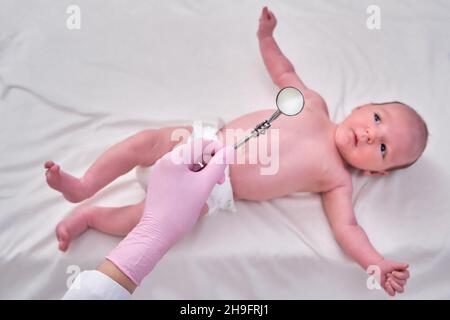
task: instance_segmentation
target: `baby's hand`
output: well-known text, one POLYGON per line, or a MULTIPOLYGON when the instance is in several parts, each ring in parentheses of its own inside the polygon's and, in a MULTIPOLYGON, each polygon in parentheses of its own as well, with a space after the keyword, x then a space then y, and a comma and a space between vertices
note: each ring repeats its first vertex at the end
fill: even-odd
POLYGON ((404 293, 404 287, 410 275, 408 269, 409 265, 405 263, 400 263, 392 261, 386 260, 382 260, 378 265, 380 268, 380 279, 381 285, 386 292, 391 296, 395 296, 396 293, 404 293))
POLYGON ((271 37, 273 33, 273 31, 276 25, 277 21, 274 15, 271 11, 269 11, 267 7, 264 7, 260 18, 259 21, 259 28, 257 33, 259 40, 261 40, 267 37, 271 37))

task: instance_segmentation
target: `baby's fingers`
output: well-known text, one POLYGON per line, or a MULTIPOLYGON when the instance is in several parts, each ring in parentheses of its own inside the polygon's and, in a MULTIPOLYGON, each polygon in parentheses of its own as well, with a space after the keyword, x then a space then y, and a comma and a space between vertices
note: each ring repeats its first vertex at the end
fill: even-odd
POLYGON ((399 293, 403 293, 404 292, 404 288, 398 284, 396 283, 398 282, 394 281, 391 277, 389 280, 388 278, 389 283, 395 291, 399 293))
POLYGON ((264 7, 261 16, 260 21, 263 20, 272 21, 276 21, 274 14, 270 11, 269 11, 267 7, 264 7))
POLYGON ((393 270, 392 275, 398 279, 402 280, 406 280, 408 279, 410 275, 408 270, 404 270, 406 271, 394 271, 393 270))
POLYGON ((269 11, 267 7, 264 7, 262 11, 262 13, 261 17, 264 19, 269 19, 270 15, 269 16, 269 11))
POLYGON ((395 294, 395 292, 391 285, 389 281, 386 281, 385 284, 385 289, 387 293, 391 296, 394 296, 395 294))
POLYGON ((406 270, 409 266, 409 264, 405 263, 392 262, 392 267, 393 265, 394 269, 406 270))
POLYGON ((276 23, 276 19, 275 16, 272 11, 270 11, 268 12, 269 16, 269 20, 274 21, 272 22, 276 23))
POLYGON ((398 284, 402 286, 405 286, 407 282, 407 280, 405 280, 399 279, 394 276, 391 275, 391 276, 387 278, 392 278, 392 280, 393 280, 398 284))

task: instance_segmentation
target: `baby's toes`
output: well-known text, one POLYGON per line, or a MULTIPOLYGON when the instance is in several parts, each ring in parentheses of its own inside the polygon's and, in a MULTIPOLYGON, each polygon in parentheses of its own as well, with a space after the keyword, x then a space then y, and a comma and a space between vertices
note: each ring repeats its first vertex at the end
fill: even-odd
POLYGON ((58 245, 58 249, 63 252, 67 251, 69 244, 69 242, 67 241, 59 241, 58 245))
POLYGON ((58 174, 60 170, 60 169, 59 165, 55 165, 57 164, 53 165, 50 169, 50 173, 54 174, 58 174))
POLYGON ((59 243, 58 246, 61 251, 66 251, 70 243, 70 234, 66 226, 62 224, 59 224, 56 229, 56 236, 59 243))
POLYGON ((60 172, 60 168, 58 165, 54 164, 51 168, 47 170, 45 174, 47 182, 49 185, 51 187, 58 190, 59 186, 60 176, 61 178, 60 172))
POLYGON ((70 235, 67 228, 64 223, 59 223, 57 226, 55 231, 57 239, 60 240, 64 240, 66 241, 70 239, 70 235))
POLYGON ((56 184, 59 180, 60 174, 60 169, 59 165, 54 164, 50 169, 48 169, 46 173, 47 181, 51 184, 55 186, 55 182, 56 184))
POLYGON ((54 167, 54 162, 52 161, 46 161, 44 165, 45 170, 46 169, 50 169, 53 165, 54 167))

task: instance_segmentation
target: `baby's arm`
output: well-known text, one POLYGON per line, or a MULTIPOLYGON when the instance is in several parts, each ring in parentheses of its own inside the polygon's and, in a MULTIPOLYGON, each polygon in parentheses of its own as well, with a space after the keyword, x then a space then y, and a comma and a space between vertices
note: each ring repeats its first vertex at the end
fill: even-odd
POLYGON ((380 285, 391 295, 403 292, 406 281, 409 276, 407 269, 409 265, 384 259, 371 244, 364 230, 358 225, 354 214, 352 202, 352 188, 350 183, 336 188, 330 191, 322 193, 322 203, 327 216, 336 239, 343 250, 361 266, 365 271, 370 266, 378 266, 380 273, 380 285))
POLYGON ((307 91, 307 88, 297 75, 293 66, 289 60, 284 55, 279 48, 273 36, 273 31, 276 25, 276 19, 273 13, 268 10, 267 7, 264 7, 259 22, 258 37, 260 50, 266 67, 274 83, 281 88, 288 86, 293 86, 303 91, 307 91))

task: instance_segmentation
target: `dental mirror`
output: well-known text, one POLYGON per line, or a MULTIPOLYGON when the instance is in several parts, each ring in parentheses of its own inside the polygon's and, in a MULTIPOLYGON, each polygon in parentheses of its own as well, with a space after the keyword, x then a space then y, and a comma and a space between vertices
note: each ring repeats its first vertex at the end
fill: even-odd
POLYGON ((294 116, 300 113, 304 106, 304 99, 303 95, 301 91, 293 87, 286 87, 281 89, 277 95, 276 100, 276 104, 280 112, 287 116, 294 116))
POLYGON ((266 130, 270 128, 272 122, 276 119, 282 114, 289 116, 294 116, 298 114, 303 110, 304 106, 304 97, 302 93, 299 89, 292 87, 285 87, 280 90, 277 95, 276 99, 276 103, 278 110, 267 120, 259 124, 252 130, 251 134, 243 139, 240 143, 235 144, 234 148, 236 149, 247 142, 250 138, 259 136, 260 134, 264 134, 266 130))
MULTIPOLYGON (((272 122, 276 119, 282 114, 289 116, 294 116, 298 114, 303 110, 304 106, 304 97, 302 93, 299 89, 292 87, 285 87, 280 90, 277 95, 276 100, 276 104, 278 109, 269 119, 264 121, 259 124, 254 128, 249 136, 247 136, 240 142, 235 144, 234 147, 236 149, 245 144, 248 140, 261 134, 265 134, 266 130, 270 128, 272 122)), ((206 165, 202 160, 197 163, 192 171, 199 171, 203 169, 206 165)))

